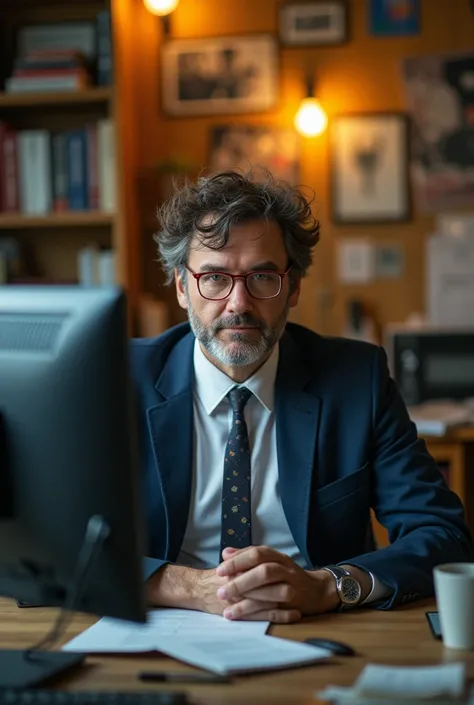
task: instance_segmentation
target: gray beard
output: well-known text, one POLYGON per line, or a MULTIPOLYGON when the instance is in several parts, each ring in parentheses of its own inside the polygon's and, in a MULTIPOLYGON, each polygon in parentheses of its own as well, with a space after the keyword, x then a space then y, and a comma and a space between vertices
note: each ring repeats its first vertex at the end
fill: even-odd
POLYGON ((289 309, 287 305, 272 329, 250 315, 239 316, 230 314, 226 319, 219 319, 207 328, 195 314, 188 297, 188 317, 191 328, 196 338, 209 354, 222 365, 234 367, 243 367, 255 364, 261 360, 269 353, 280 338, 284 330, 286 323, 289 309), (260 335, 259 340, 250 342, 246 339, 246 335, 236 332, 232 333, 231 337, 232 341, 239 344, 237 348, 228 349, 227 345, 219 340, 216 336, 220 329, 230 326, 238 326, 255 325, 259 327, 260 335))

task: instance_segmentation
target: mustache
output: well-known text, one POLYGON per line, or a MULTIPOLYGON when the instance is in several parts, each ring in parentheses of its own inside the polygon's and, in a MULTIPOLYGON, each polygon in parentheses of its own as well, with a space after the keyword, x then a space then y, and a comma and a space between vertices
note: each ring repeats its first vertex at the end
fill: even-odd
POLYGON ((242 327, 251 326, 262 330, 266 327, 262 321, 250 314, 244 314, 242 315, 233 315, 229 316, 224 319, 220 319, 215 322, 213 326, 213 332, 217 333, 221 329, 233 327, 242 327))

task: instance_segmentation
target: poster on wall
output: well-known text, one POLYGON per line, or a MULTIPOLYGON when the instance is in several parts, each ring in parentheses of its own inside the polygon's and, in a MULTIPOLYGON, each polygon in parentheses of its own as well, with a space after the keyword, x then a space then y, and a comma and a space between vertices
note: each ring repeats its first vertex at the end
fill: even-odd
POLYGON ((407 145, 408 141, 407 118, 403 113, 363 113, 359 114, 335 116, 331 123, 332 214, 334 222, 342 224, 371 223, 387 223, 407 220, 411 217, 407 145))
POLYGON ((407 110, 411 117, 411 173, 415 204, 420 212, 431 213, 446 209, 472 204, 474 196, 474 51, 460 55, 438 55, 407 58, 403 61, 402 70, 406 99, 407 110))
POLYGON ((210 143, 209 165, 212 172, 237 169, 245 172, 252 168, 258 173, 259 168, 268 169, 276 179, 285 181, 293 185, 299 184, 299 139, 295 130, 269 126, 236 124, 234 125, 216 125, 211 128, 210 143))
POLYGON ((272 108, 277 103, 279 84, 278 44, 275 37, 267 34, 192 39, 169 40, 163 44, 161 73, 162 101, 165 112, 174 116, 208 115, 264 111, 272 108))

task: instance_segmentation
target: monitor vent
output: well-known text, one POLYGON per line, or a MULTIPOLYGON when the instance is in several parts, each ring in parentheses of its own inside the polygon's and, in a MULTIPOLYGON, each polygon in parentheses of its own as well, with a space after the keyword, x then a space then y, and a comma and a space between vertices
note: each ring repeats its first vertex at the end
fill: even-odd
POLYGON ((53 349, 56 343, 62 327, 65 320, 65 316, 57 316, 53 315, 49 316, 24 315, 18 316, 12 314, 4 315, 0 315, 0 351, 48 351, 53 349))

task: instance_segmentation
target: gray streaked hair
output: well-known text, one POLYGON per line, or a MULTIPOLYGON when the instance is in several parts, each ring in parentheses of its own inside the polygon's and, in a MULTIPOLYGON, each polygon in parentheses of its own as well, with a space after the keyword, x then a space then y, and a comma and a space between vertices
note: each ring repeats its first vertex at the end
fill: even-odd
POLYGON ((265 171, 263 179, 254 180, 251 174, 243 174, 233 171, 226 171, 192 181, 188 180, 158 210, 158 219, 162 230, 153 237, 158 246, 158 252, 168 283, 172 282, 175 269, 182 270, 187 263, 191 241, 195 238, 208 247, 218 250, 227 244, 233 226, 259 218, 274 221, 280 226, 287 254, 292 267, 292 279, 305 276, 312 261, 312 251, 319 240, 320 222, 312 215, 311 202, 303 194, 301 190, 284 182, 276 181, 269 172, 265 171))

